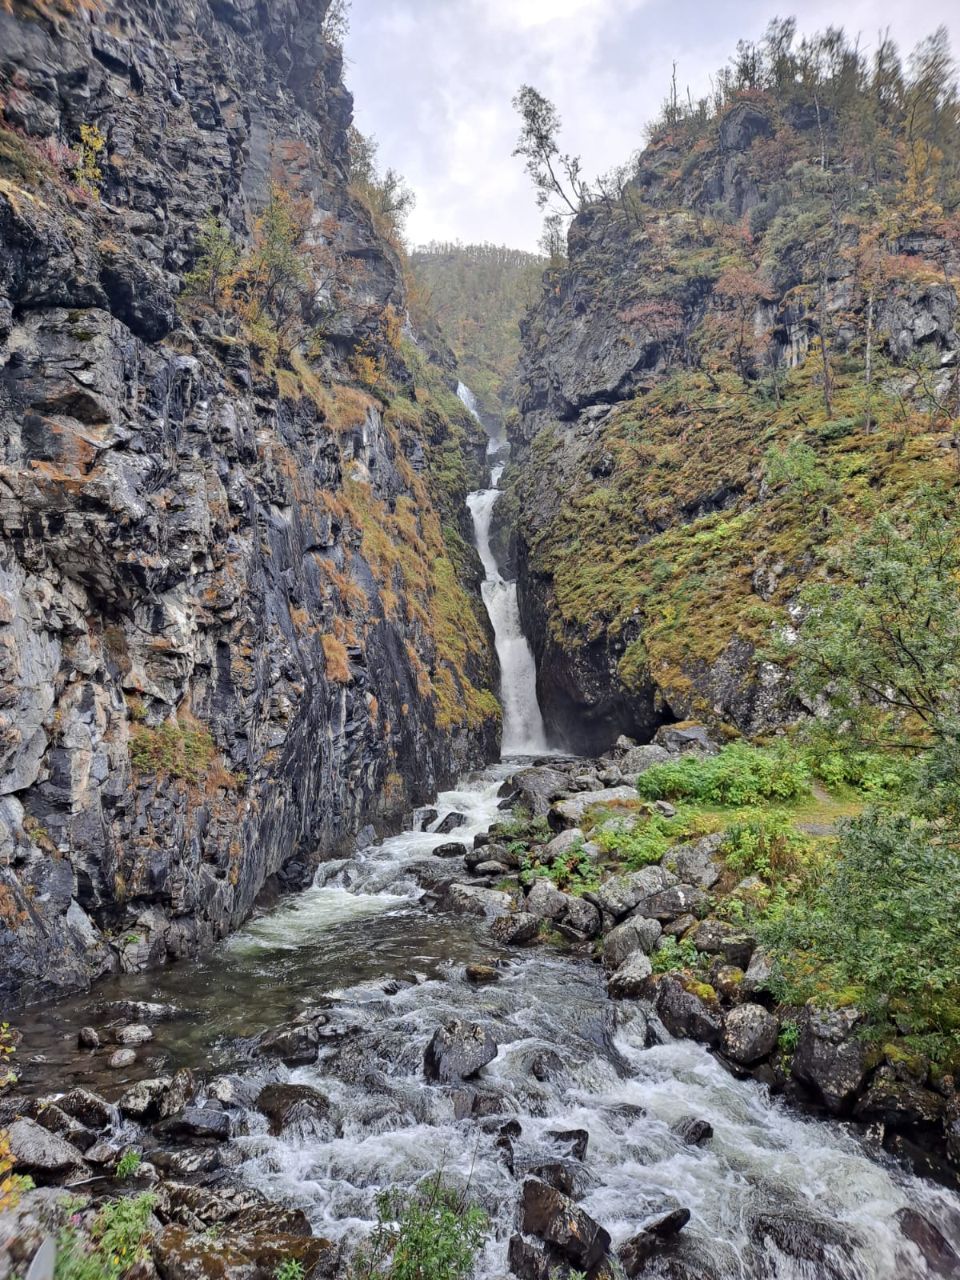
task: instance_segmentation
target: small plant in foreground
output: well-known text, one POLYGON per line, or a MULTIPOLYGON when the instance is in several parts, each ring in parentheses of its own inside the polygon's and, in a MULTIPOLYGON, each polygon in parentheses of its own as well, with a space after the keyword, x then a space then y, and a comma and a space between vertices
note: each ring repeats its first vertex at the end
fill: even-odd
POLYGON ((118 1163, 115 1170, 115 1178, 122 1180, 132 1176, 139 1170, 142 1160, 140 1153, 132 1149, 125 1151, 118 1163))
POLYGON ((478 1253, 488 1227, 488 1219, 482 1210, 468 1203, 464 1193, 445 1186, 438 1173, 412 1193, 384 1192, 377 1199, 377 1226, 368 1244, 357 1253, 350 1268, 350 1280, 465 1280, 473 1274, 478 1253))
POLYGON ((686 968, 695 968, 700 960, 700 954, 690 940, 678 940, 670 935, 661 939, 660 945, 650 956, 653 973, 663 973, 686 968))
POLYGON ((305 1273, 303 1264, 300 1260, 292 1258, 287 1258, 276 1267, 273 1274, 275 1280, 304 1280, 305 1273))

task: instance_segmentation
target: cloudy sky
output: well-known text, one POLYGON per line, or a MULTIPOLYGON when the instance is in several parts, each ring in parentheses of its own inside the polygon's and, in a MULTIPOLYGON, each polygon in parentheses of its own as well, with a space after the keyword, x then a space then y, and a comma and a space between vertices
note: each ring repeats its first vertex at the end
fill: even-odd
MULTIPOLYGON (((410 220, 408 237, 413 244, 435 239, 485 240, 534 249, 542 221, 520 159, 511 156, 518 128, 510 100, 522 83, 530 83, 555 102, 563 118, 562 149, 581 154, 590 176, 623 160, 643 142, 643 124, 659 110, 676 60, 681 91, 689 84, 695 97, 707 90, 710 74, 727 61, 740 38, 758 38, 777 9, 770 0, 353 0, 346 80, 355 94, 357 126, 379 140, 382 161, 402 171, 417 193, 417 207, 410 220)), ((778 7, 781 14, 796 13, 802 31, 816 30, 839 19, 867 45, 886 27, 906 50, 943 22, 950 28, 955 50, 960 42, 960 18, 955 0, 805 0, 778 7)))

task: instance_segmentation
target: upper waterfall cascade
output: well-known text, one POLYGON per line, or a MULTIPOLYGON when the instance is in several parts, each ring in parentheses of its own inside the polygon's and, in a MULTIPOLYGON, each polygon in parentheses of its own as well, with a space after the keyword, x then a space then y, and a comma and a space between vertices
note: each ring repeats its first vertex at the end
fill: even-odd
MULTIPOLYGON (((482 590, 483 599, 494 631, 495 643, 501 671, 501 698, 503 710, 502 756, 541 755, 550 750, 536 692, 536 668, 533 653, 522 628, 516 581, 505 581, 500 572, 491 546, 490 535, 494 507, 502 493, 498 487, 504 466, 498 464, 492 468, 490 488, 469 493, 467 502, 473 519, 476 543, 485 574, 482 590)), ((477 401, 470 389, 460 382, 456 391, 460 399, 472 413, 477 414, 477 401)))

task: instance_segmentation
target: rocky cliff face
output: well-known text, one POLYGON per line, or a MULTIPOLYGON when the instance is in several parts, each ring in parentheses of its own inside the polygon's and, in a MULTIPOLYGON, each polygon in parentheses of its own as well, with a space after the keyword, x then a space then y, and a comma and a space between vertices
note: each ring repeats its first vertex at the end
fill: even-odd
POLYGON ((741 733, 764 732, 797 715, 785 669, 763 653, 797 614, 799 589, 826 564, 832 547, 879 505, 895 505, 920 482, 952 483, 958 378, 957 279, 960 272, 956 219, 934 195, 918 202, 894 127, 882 160, 865 166, 863 144, 841 117, 797 100, 753 91, 712 119, 661 129, 619 200, 589 205, 570 227, 568 265, 547 273, 542 301, 524 326, 521 415, 512 432, 515 459, 501 515, 515 513, 521 608, 538 657, 541 701, 550 730, 581 751, 601 751, 623 731, 645 740, 662 721, 701 716, 741 733))
POLYGON ((324 0, 177 0, 17 3, 0 9, 0 1004, 47 997, 117 968, 135 969, 193 952, 242 922, 267 882, 303 885, 317 859, 341 849, 364 824, 388 825, 442 782, 495 752, 498 729, 491 650, 461 512, 468 482, 479 477, 483 440, 450 391, 450 369, 398 323, 405 306, 400 260, 347 189, 344 142, 352 103, 341 82, 341 54, 324 36, 324 0), (184 299, 202 222, 216 216, 241 253, 279 185, 305 220, 294 337, 244 312, 184 299))

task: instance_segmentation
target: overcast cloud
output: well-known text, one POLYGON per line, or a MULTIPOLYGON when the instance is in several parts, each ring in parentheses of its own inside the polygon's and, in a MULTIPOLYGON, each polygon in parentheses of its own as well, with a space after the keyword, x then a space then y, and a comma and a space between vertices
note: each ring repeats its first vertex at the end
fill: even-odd
MULTIPOLYGON (((710 74, 729 59, 739 38, 758 38, 778 9, 766 0, 510 0, 353 0, 347 79, 355 95, 357 126, 379 140, 382 162, 401 170, 417 193, 417 206, 408 225, 412 244, 435 239, 502 242, 516 247, 535 248, 542 221, 520 159, 511 156, 518 129, 510 100, 522 83, 531 83, 555 102, 563 118, 562 148, 582 155, 590 176, 620 162, 643 143, 643 124, 658 112, 676 59, 681 91, 689 84, 694 97, 707 91, 710 74)), ((844 0, 806 0, 778 8, 781 14, 795 13, 804 32, 839 21, 870 45, 887 26, 905 51, 943 22, 950 28, 956 50, 960 29, 956 0, 844 0)))

